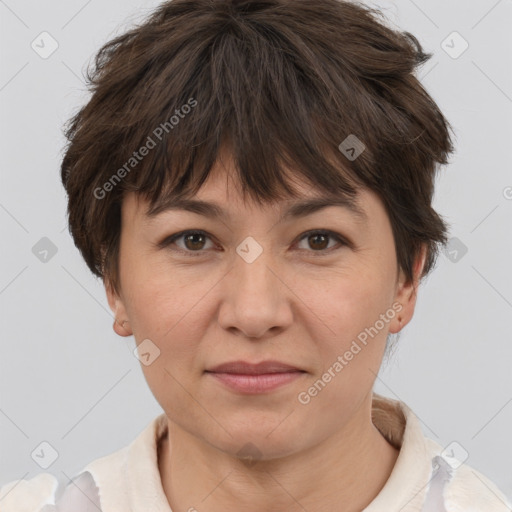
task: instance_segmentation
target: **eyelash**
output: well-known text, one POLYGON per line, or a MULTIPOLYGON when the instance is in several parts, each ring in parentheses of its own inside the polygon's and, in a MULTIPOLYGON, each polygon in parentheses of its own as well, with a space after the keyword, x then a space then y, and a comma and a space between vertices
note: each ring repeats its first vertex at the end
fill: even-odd
MULTIPOLYGON (((340 249, 344 246, 351 246, 350 242, 342 237, 342 236, 332 231, 328 230, 314 229, 316 230, 311 230, 304 233, 299 237, 298 242, 302 241, 303 239, 313 235, 326 235, 332 239, 335 239, 341 246, 337 248, 322 249, 317 251, 304 249, 300 249, 314 254, 314 256, 320 256, 320 257, 329 255, 334 250, 340 249)), ((187 235, 202 235, 208 238, 212 238, 207 232, 200 230, 186 230, 173 234, 166 238, 161 242, 156 245, 160 248, 167 248, 177 240, 187 235)), ((193 257, 202 256, 206 250, 199 250, 195 251, 180 248, 176 249, 171 249, 193 257)))

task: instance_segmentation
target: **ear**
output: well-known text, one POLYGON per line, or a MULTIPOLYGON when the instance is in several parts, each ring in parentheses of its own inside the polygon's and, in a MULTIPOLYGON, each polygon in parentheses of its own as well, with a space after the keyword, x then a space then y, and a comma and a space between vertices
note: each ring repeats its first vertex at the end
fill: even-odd
POLYGON ((391 322, 389 332, 396 335, 403 327, 409 323, 413 316, 415 308, 417 296, 417 291, 422 273, 425 263, 427 251, 427 247, 424 243, 415 261, 413 268, 413 276, 412 280, 407 281, 402 270, 400 272, 394 302, 401 305, 396 309, 397 313, 391 322))
POLYGON ((120 296, 114 289, 112 284, 109 279, 105 278, 104 283, 108 303, 114 314, 115 320, 113 326, 114 331, 120 336, 126 337, 133 335, 133 333, 130 327, 127 312, 123 300, 120 296))

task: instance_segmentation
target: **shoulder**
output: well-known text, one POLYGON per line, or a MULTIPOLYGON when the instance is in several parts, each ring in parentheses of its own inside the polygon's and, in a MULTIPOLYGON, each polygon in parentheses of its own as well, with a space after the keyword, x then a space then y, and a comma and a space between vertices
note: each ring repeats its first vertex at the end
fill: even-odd
POLYGON ((78 512, 101 511, 99 490, 90 472, 84 471, 66 484, 58 481, 56 477, 48 473, 42 473, 29 480, 22 480, 10 482, 0 488, 0 512, 78 512))
POLYGON ((46 504, 54 504, 56 492, 59 486, 59 482, 57 478, 49 473, 41 473, 30 479, 26 480, 17 480, 6 483, 0 487, 0 510, 3 512, 37 512, 43 508, 46 504))
POLYGON ((428 438, 427 443, 432 451, 433 475, 429 483, 429 488, 434 488, 436 479, 444 483, 442 492, 444 499, 445 508, 447 512, 512 512, 512 505, 507 498, 491 480, 471 466, 447 455, 439 444, 428 438))
POLYGON ((166 430, 166 418, 164 413, 150 421, 146 427, 130 444, 90 462, 71 480, 66 478, 60 480, 50 473, 41 473, 30 479, 12 481, 0 486, 0 512, 75 512, 79 510, 83 512, 96 512, 118 510, 129 510, 133 494, 138 492, 135 488, 148 474, 152 474, 154 480, 160 482, 157 463, 157 438, 166 430))
MULTIPOLYGON (((422 512, 506 512, 512 512, 512 504, 492 481, 474 468, 464 462, 463 452, 451 444, 444 448, 435 441, 425 436, 418 419, 410 408, 403 402, 375 395, 372 408, 372 421, 393 446, 400 448, 400 454, 388 482, 381 493, 384 504, 393 503, 400 492, 403 496, 407 495, 407 508, 403 510, 422 510, 422 512), (456 459, 459 453, 461 460, 456 459)), ((384 509, 379 501, 377 510, 384 509)))
POLYGON ((456 470, 452 479, 445 490, 445 501, 448 512, 512 512, 512 505, 507 498, 489 478, 470 466, 464 464, 456 470))

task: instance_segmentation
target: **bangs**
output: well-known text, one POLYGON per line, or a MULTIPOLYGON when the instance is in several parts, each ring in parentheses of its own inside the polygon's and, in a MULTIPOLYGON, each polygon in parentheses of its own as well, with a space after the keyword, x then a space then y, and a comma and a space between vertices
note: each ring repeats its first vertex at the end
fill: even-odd
MULTIPOLYGON (((340 142, 356 130, 357 110, 336 109, 336 99, 326 85, 327 77, 319 76, 307 63, 307 53, 302 66, 285 51, 276 52, 270 37, 263 37, 249 26, 242 27, 251 34, 243 34, 239 25, 226 27, 193 51, 187 46, 152 77, 150 73, 139 76, 132 94, 139 102, 132 100, 122 124, 128 128, 122 136, 124 148, 152 147, 145 158, 119 185, 119 190, 134 191, 148 199, 151 213, 171 197, 194 195, 206 180, 217 161, 232 158, 241 193, 260 203, 275 201, 295 194, 291 184, 300 181, 329 194, 353 197, 360 182, 361 165, 368 164, 369 153, 361 155, 358 169, 337 149, 340 142), (186 58, 187 66, 181 61, 186 58)), ((286 47, 287 41, 280 35, 279 47, 286 47)), ((123 156, 119 155, 118 166, 122 165, 123 156)))

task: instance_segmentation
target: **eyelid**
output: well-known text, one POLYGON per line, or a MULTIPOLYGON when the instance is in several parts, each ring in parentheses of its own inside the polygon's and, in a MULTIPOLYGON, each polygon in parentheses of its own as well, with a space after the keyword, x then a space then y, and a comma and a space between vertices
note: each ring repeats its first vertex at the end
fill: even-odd
MULTIPOLYGON (((294 240, 293 245, 297 245, 296 244, 309 236, 317 234, 324 234, 335 240, 339 243, 339 247, 334 247, 317 251, 304 249, 299 249, 300 251, 304 251, 312 254, 316 256, 325 256, 345 246, 348 247, 353 248, 353 244, 347 238, 336 232, 328 229, 316 228, 302 233, 294 240)), ((214 237, 204 230, 198 229, 188 229, 172 234, 154 245, 159 249, 163 249, 167 248, 175 241, 186 235, 193 234, 200 234, 213 241, 214 237)), ((194 256, 204 254, 207 250, 200 250, 196 251, 186 250, 178 247, 177 252, 179 252, 194 256)))
POLYGON ((315 229, 309 230, 303 233, 298 237, 294 243, 294 245, 302 240, 307 237, 312 235, 319 234, 327 235, 330 239, 334 239, 338 242, 339 246, 317 251, 303 249, 307 252, 317 256, 326 256, 337 250, 338 250, 345 246, 352 248, 354 246, 350 241, 340 234, 334 231, 327 229, 317 228, 315 229))
MULTIPOLYGON (((154 245, 159 249, 163 249, 167 248, 175 241, 186 235, 193 234, 198 234, 203 235, 208 238, 213 239, 213 238, 210 234, 203 230, 197 229, 188 229, 173 234, 165 238, 161 241, 154 245)), ((177 252, 179 252, 193 255, 200 254, 205 252, 204 250, 196 251, 188 251, 178 247, 177 252)))

